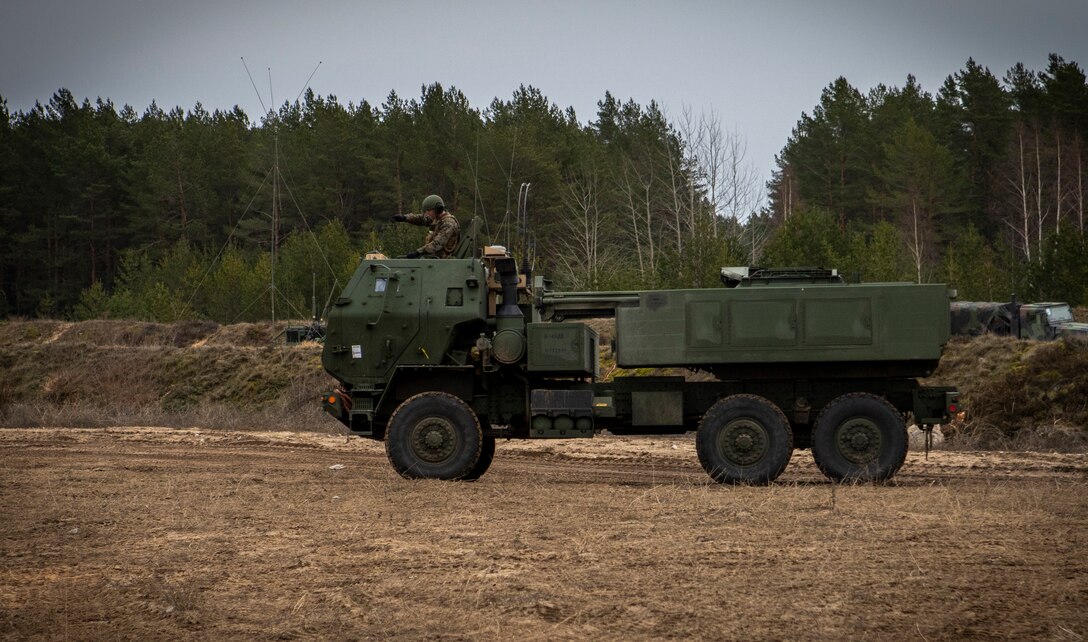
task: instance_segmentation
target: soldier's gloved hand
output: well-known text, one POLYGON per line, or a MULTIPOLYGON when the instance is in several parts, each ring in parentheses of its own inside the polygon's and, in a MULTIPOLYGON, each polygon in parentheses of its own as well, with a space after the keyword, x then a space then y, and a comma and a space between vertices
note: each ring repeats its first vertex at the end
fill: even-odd
POLYGON ((391 217, 392 222, 405 222, 407 219, 406 215, 400 214, 396 214, 391 217))
POLYGON ((410 259, 415 259, 420 257, 421 253, 417 251, 409 251, 405 256, 405 258, 410 259))

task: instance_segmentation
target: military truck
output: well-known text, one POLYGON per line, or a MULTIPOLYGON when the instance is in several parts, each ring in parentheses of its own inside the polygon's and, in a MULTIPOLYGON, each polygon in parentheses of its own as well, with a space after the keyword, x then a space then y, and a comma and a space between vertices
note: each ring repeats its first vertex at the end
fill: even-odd
POLYGON ((886 480, 899 471, 907 451, 906 415, 923 428, 947 421, 958 409, 955 388, 921 386, 916 379, 933 372, 949 334, 947 291, 943 285, 847 284, 828 270, 727 270, 720 288, 641 291, 561 292, 517 262, 502 246, 471 249, 469 232, 453 258, 441 260, 390 258, 374 254, 363 260, 329 314, 322 364, 340 385, 323 396, 323 408, 356 435, 384 441, 391 465, 405 478, 478 479, 493 461, 496 439, 590 438, 605 429, 617 435, 680 434, 693 430, 699 462, 712 479, 724 483, 767 484, 781 475, 796 448, 810 448, 821 471, 833 480, 886 480), (681 376, 600 377, 600 336, 584 319, 615 318, 611 352, 619 368, 683 368, 711 373, 710 381, 690 381, 681 376))
POLYGON ((1056 302, 1021 304, 1014 300, 1006 303, 990 302, 951 302, 951 332, 955 335, 977 336, 987 333, 1024 339, 1043 340, 1052 340, 1062 337, 1088 337, 1088 324, 1075 321, 1069 304, 1056 302))
POLYGON ((285 339, 285 343, 289 345, 307 342, 320 342, 324 340, 325 332, 325 326, 315 317, 309 324, 303 325, 288 325, 282 333, 285 339))

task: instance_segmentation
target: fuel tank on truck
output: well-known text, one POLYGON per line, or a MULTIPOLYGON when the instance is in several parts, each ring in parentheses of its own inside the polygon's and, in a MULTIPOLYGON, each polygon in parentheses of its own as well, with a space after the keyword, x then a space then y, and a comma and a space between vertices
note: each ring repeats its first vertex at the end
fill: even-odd
POLYGON ((882 283, 854 284, 830 282, 787 285, 777 283, 718 289, 652 291, 640 293, 637 304, 616 309, 616 360, 620 367, 694 367, 710 370, 722 379, 743 376, 766 378, 819 376, 857 377, 913 377, 929 375, 937 365, 941 347, 949 337, 949 301, 946 286, 939 284, 882 283))

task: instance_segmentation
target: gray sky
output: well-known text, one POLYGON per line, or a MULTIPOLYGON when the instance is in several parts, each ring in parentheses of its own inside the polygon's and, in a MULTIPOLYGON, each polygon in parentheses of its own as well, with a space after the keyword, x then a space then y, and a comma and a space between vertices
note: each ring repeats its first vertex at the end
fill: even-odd
POLYGON ((1040 72, 1051 52, 1088 66, 1088 0, 900 0, 870 0, 709 2, 700 0, 579 2, 413 1, 392 2, 209 0, 7 0, 0 11, 0 92, 11 111, 26 110, 64 86, 79 99, 102 97, 143 111, 153 99, 162 107, 191 107, 199 100, 207 109, 241 106, 253 120, 263 111, 240 59, 244 57, 268 105, 270 69, 276 105, 299 94, 318 62, 322 63, 310 85, 319 95, 335 94, 341 102, 381 104, 391 89, 406 98, 418 98, 421 85, 437 82, 461 89, 475 108, 485 108, 494 97, 509 99, 519 84, 534 85, 561 108, 574 107, 581 122, 592 121, 604 91, 645 104, 655 98, 674 119, 687 106, 697 113, 714 111, 725 129, 738 131, 748 142, 748 159, 764 180, 802 111, 811 112, 823 88, 841 74, 864 93, 880 82, 898 86, 913 72, 925 90, 935 94, 945 77, 961 69, 970 56, 1001 78, 1016 61, 1040 72))

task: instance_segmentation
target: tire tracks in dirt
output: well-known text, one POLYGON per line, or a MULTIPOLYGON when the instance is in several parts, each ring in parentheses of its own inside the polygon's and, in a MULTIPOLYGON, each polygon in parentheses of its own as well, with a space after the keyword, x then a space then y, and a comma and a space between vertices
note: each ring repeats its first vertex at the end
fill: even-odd
MULTIPOLYGON (((278 464, 291 467, 348 458, 356 464, 388 468, 384 444, 344 435, 324 435, 309 433, 263 433, 193 429, 146 428, 6 429, 0 432, 0 451, 51 450, 58 457, 84 455, 89 457, 125 454, 116 467, 142 469, 154 464, 170 467, 197 465, 206 469, 226 469, 251 459, 265 466, 278 464)), ((611 442, 606 439, 593 444, 580 439, 577 448, 565 453, 562 447, 515 440, 500 442, 490 474, 528 475, 553 483, 611 483, 625 485, 712 484, 691 451, 692 459, 676 456, 676 445, 664 446, 649 441, 628 455, 631 441, 611 442)), ((1088 455, 933 451, 927 460, 912 452, 902 470, 886 484, 893 486, 921 486, 948 482, 985 483, 1047 479, 1088 482, 1088 455)), ((822 485, 832 483, 817 471, 808 451, 796 451, 785 473, 775 483, 779 484, 822 485)))

